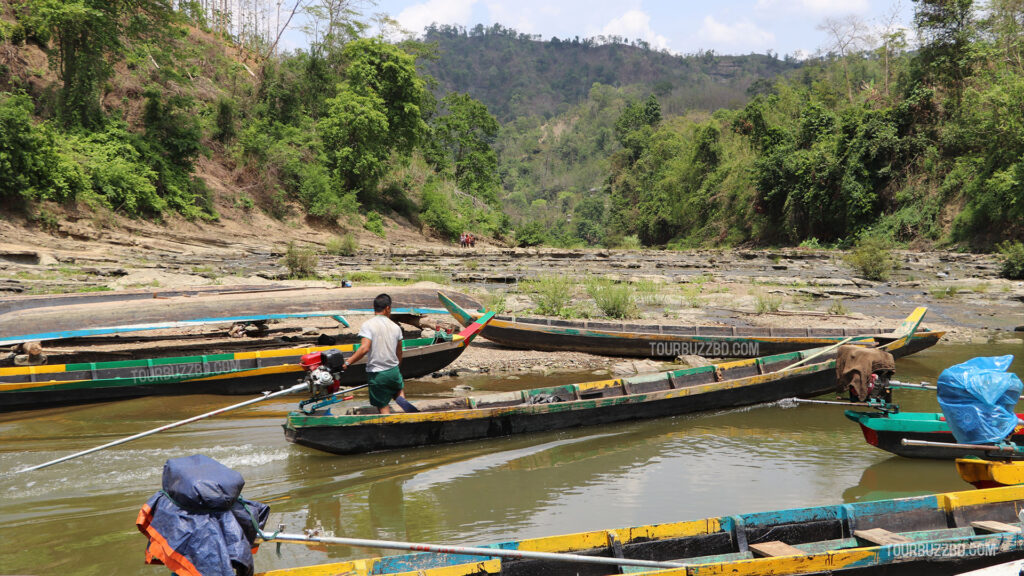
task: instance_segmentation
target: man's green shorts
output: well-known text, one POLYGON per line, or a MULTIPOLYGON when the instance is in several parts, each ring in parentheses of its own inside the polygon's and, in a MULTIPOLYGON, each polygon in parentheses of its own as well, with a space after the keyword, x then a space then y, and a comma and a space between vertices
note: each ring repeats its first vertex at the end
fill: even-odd
POLYGON ((398 366, 379 372, 374 372, 368 373, 369 393, 370 401, 371 405, 379 409, 387 405, 404 387, 404 382, 398 366))

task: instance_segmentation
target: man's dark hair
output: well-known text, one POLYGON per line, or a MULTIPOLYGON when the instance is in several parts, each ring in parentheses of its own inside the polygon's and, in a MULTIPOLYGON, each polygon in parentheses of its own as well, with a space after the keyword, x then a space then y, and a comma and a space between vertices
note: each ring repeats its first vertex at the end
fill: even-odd
POLYGON ((375 312, 380 312, 391 306, 392 300, 390 296, 386 294, 380 294, 374 299, 373 304, 375 312))

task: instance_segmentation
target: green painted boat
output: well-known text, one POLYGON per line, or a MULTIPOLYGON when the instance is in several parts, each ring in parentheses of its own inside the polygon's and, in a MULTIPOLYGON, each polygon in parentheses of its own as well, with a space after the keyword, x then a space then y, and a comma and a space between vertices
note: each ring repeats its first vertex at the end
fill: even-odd
MULTIPOLYGON (((940 446, 904 446, 901 442, 905 439, 947 443, 956 443, 951 429, 942 413, 915 413, 907 412, 891 413, 865 412, 847 409, 845 416, 859 425, 868 444, 897 455, 911 458, 956 459, 970 454, 960 449, 940 446)), ((1024 424, 1014 430, 1011 441, 1018 444, 1024 444, 1024 424)), ((1024 413, 1017 416, 1024 419, 1024 413)))
POLYGON ((603 576, 626 573, 645 573, 663 576, 765 576, 800 575, 885 576, 943 576, 1024 557, 1024 543, 1018 511, 1024 508, 1024 485, 877 501, 763 512, 502 542, 484 546, 495 550, 554 553, 679 563, 684 566, 657 571, 622 565, 599 565, 537 559, 491 557, 454 553, 417 553, 355 560, 266 572, 263 576, 381 576, 385 575, 420 576, 603 576))
MULTIPOLYGON (((835 368, 836 346, 751 359, 724 362, 702 367, 625 378, 485 395, 422 401, 416 404, 420 412, 383 414, 368 406, 355 406, 342 412, 317 411, 310 415, 299 411, 290 413, 284 426, 285 436, 289 441, 337 454, 349 454, 486 438, 639 419, 660 417, 775 401, 796 396, 812 396, 836 389, 835 368)), ((906 345, 926 312, 926 308, 917 308, 882 347, 893 351, 906 345)))
MULTIPOLYGON (((654 358, 673 358, 680 355, 694 355, 718 358, 750 358, 784 353, 829 345, 854 336, 854 342, 869 345, 884 344, 892 339, 890 331, 867 328, 794 328, 650 325, 588 320, 582 321, 497 315, 484 330, 481 336, 499 345, 521 349, 553 351, 572 351, 603 355, 654 358)), ((942 331, 934 332, 919 328, 909 343, 891 351, 897 357, 905 356, 933 346, 946 334, 942 331)), ((468 326, 482 313, 468 311, 453 300, 442 294, 440 298, 444 306, 461 325, 468 326)))
MULTIPOLYGON (((0 368, 0 412, 121 399, 153 395, 215 394, 256 394, 292 386, 305 374, 299 363, 303 354, 337 348, 346 356, 351 355, 360 345, 352 344, 344 346, 275 349, 263 351, 124 361, 9 368, 0 368)), ((404 340, 401 368, 404 378, 414 378, 430 374, 445 367, 458 358, 479 332, 483 324, 477 323, 444 341, 426 338, 404 340)), ((366 379, 365 358, 342 373, 340 382, 344 386, 362 384, 366 379)))

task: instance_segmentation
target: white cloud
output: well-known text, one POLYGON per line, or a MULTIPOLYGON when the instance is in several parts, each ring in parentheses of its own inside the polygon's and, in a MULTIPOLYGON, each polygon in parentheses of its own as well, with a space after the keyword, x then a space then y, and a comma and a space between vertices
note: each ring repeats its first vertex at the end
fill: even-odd
POLYGON ((828 0, 757 0, 756 10, 777 12, 782 11, 800 13, 811 13, 817 16, 824 16, 842 14, 864 14, 870 11, 870 0, 846 0, 842 1, 828 0))
POLYGON ((726 23, 720 22, 710 15, 705 17, 697 34, 699 38, 717 49, 732 50, 758 50, 772 47, 775 37, 773 33, 762 29, 752 22, 745 20, 732 23, 726 23))
POLYGON ((469 24, 473 6, 478 0, 429 0, 425 2, 413 5, 404 9, 397 15, 396 19, 402 27, 418 35, 422 33, 423 29, 433 23, 444 24, 469 24))
POLYGON ((536 11, 532 9, 524 9, 523 6, 505 2, 489 2, 487 6, 489 13, 488 25, 491 23, 499 23, 504 26, 515 30, 521 33, 531 33, 538 28, 533 20, 528 16, 536 11))
POLYGON ((668 49, 668 40, 665 36, 655 33, 650 24, 650 16, 641 10, 633 9, 610 21, 603 27, 601 34, 607 36, 612 35, 619 36, 629 39, 641 39, 649 43, 655 49, 668 49))

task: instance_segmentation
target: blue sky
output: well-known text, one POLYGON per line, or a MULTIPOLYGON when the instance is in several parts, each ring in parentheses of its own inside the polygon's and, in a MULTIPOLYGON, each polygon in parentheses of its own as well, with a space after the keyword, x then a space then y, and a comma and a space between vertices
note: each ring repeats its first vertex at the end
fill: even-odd
POLYGON ((853 0, 841 1, 819 0, 720 0, 709 2, 634 0, 567 0, 556 2, 540 0, 379 0, 376 5, 364 7, 366 15, 383 12, 397 19, 405 29, 418 33, 429 23, 471 25, 499 23, 525 33, 540 34, 545 38, 588 37, 603 34, 645 39, 655 47, 682 53, 711 49, 721 54, 763 53, 770 49, 780 55, 802 53, 812 54, 827 43, 824 33, 815 28, 826 18, 837 18, 853 14, 872 24, 885 19, 891 11, 898 10, 900 22, 910 24, 913 7, 911 0, 853 0))

